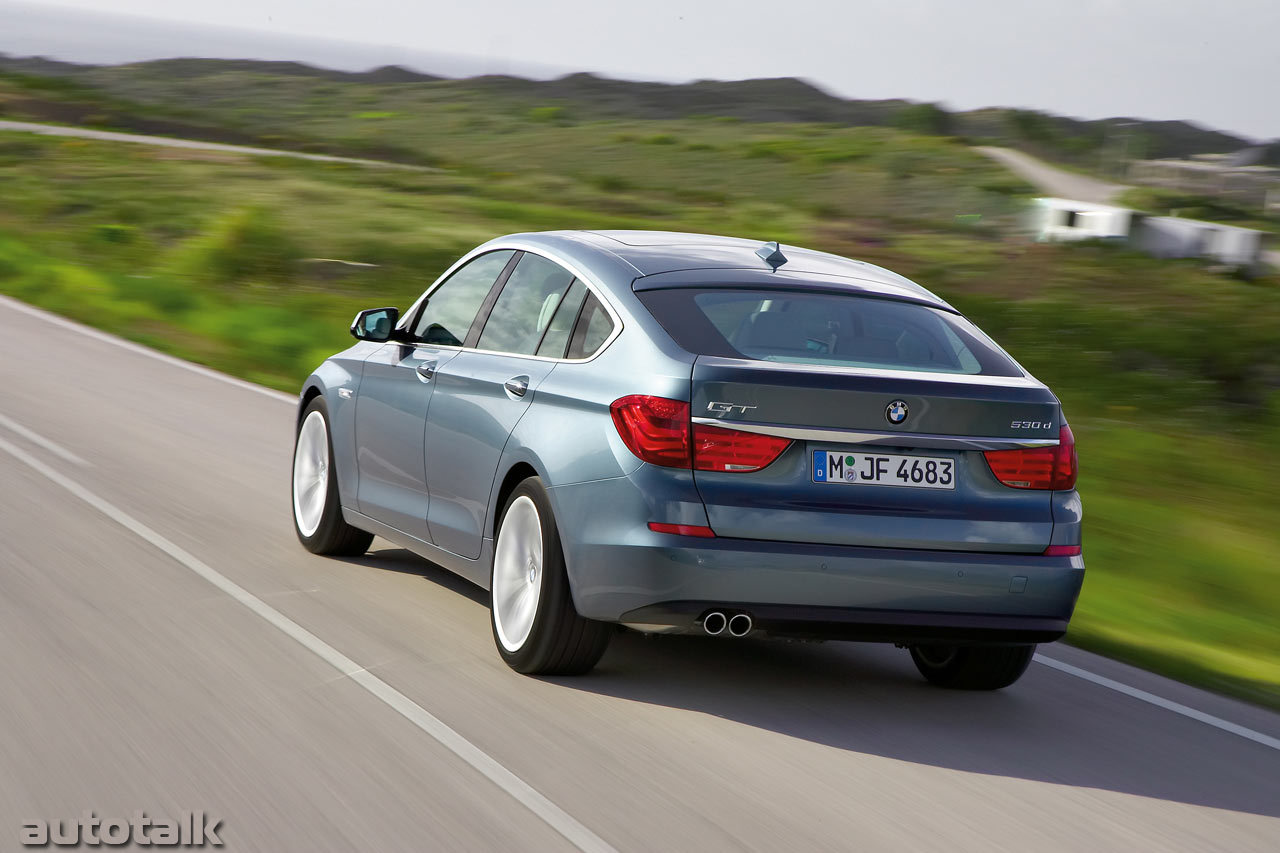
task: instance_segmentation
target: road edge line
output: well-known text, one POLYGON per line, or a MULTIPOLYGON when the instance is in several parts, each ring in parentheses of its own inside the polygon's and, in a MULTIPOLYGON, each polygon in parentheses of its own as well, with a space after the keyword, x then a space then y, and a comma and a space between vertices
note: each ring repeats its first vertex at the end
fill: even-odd
POLYGON ((85 336, 231 385, 291 404, 297 403, 297 397, 182 359, 88 326, 26 303, 9 296, 0 294, 0 304, 17 311, 85 336))
POLYGON ((1256 731, 1148 692, 1037 653, 1033 658, 1036 662, 1063 673, 1092 683, 1141 701, 1268 747, 1280 751, 1280 739, 1256 731))
POLYGON ((326 642, 159 533, 77 482, 62 474, 7 440, 0 438, 0 449, 162 552, 236 601, 359 685, 367 692, 398 713, 504 791, 584 853, 618 853, 614 848, 526 782, 430 712, 326 642))

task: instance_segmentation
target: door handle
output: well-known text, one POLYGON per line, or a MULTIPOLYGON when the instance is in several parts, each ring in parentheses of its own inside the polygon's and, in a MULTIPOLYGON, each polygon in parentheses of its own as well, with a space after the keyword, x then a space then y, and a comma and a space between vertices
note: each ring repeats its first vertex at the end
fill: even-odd
POLYGON ((529 376, 517 376, 507 380, 504 384, 504 388, 509 395, 514 398, 521 398, 527 393, 529 381, 529 376))
POLYGON ((428 382, 432 379, 436 369, 437 361, 425 361, 418 364, 415 369, 418 376, 423 382, 428 382))

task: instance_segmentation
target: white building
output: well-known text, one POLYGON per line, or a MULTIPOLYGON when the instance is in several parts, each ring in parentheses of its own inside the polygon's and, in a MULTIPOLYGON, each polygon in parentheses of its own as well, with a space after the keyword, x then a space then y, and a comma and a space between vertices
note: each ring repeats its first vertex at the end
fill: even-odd
POLYGON ((1036 198, 1032 209, 1030 227, 1037 240, 1041 242, 1057 242, 1096 239, 1124 240, 1129 237, 1134 212, 1127 208, 1056 198, 1036 198))
POLYGON ((1029 229, 1036 240, 1042 242, 1063 242, 1093 239, 1122 241, 1153 256, 1165 258, 1206 258, 1222 264, 1254 270, 1261 262, 1263 232, 1252 229, 1167 216, 1154 216, 1125 208, 1058 198, 1036 198, 1029 214, 1029 229))
POLYGON ((1206 257, 1227 265, 1253 269, 1261 260, 1261 231, 1215 223, 1166 216, 1143 216, 1136 230, 1132 242, 1138 248, 1156 257, 1171 258, 1206 257))

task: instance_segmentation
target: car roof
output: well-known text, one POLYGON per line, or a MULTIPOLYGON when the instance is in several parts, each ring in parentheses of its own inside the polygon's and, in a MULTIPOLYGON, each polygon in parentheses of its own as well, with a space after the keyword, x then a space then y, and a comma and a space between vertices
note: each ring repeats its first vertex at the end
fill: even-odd
MULTIPOLYGON (((705 234, 663 231, 613 230, 546 232, 539 236, 583 244, 617 257, 636 271, 637 275, 632 287, 637 290, 671 286, 682 277, 673 273, 698 272, 691 279, 703 285, 763 282, 769 280, 759 274, 773 271, 757 252, 767 241, 705 234)), ((779 247, 787 260, 773 279, 780 286, 794 287, 820 285, 825 289, 865 293, 906 299, 951 308, 944 300, 911 280, 882 267, 832 254, 784 244, 779 247)))

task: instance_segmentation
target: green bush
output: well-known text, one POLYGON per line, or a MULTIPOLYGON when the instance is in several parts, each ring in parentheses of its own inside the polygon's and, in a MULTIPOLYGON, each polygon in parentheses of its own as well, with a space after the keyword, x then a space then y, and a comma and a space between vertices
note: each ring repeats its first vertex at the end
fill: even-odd
POLYGON ((120 224, 104 223, 93 227, 93 234, 99 241, 118 244, 126 244, 134 242, 138 235, 138 229, 133 226, 120 224))
POLYGON ((237 209, 214 220, 206 230, 186 242, 175 251, 169 265, 171 272, 197 280, 226 284, 255 279, 283 281, 291 275, 302 252, 290 234, 282 228, 272 212, 256 205, 237 209))
POLYGON ((558 123, 564 120, 567 116, 565 107, 558 105, 544 105, 531 108, 526 114, 531 121, 540 122, 547 122, 558 123))
POLYGON ((948 136, 952 129, 951 113, 934 103, 921 103, 904 106, 894 114, 892 122, 893 126, 910 132, 938 136, 948 136))

